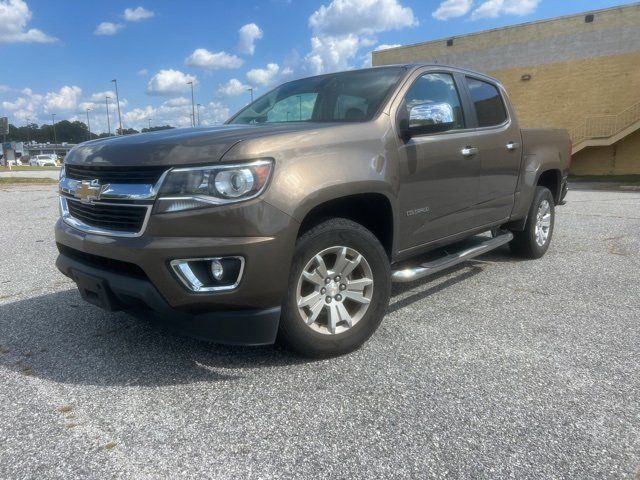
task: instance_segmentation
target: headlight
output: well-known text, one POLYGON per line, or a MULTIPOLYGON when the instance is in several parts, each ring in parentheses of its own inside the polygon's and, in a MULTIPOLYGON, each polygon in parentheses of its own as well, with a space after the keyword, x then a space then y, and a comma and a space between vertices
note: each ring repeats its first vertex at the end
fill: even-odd
POLYGON ((247 200, 258 196, 264 189, 271 174, 273 162, 269 160, 260 160, 247 163, 228 165, 223 164, 212 166, 174 169, 169 172, 160 189, 156 209, 157 213, 173 212, 214 205, 225 204, 247 200))

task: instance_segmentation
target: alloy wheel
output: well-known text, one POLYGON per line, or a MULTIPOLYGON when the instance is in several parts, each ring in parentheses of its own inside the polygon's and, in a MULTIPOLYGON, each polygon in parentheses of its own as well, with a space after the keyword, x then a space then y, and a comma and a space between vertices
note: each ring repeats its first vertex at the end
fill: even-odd
POLYGON ((361 320, 369 308, 373 293, 374 284, 372 270, 364 256, 354 249, 346 246, 333 246, 319 252, 308 261, 301 273, 296 287, 296 302, 299 313, 306 325, 318 333, 332 335, 341 333, 351 328, 361 320))

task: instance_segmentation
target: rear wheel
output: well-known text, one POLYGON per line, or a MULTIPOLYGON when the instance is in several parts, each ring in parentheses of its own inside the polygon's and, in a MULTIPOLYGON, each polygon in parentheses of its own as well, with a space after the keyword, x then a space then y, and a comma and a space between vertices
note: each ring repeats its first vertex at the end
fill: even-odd
POLYGON ((514 238, 510 245, 512 252, 517 254, 526 258, 536 259, 542 257, 546 252, 548 248, 553 234, 555 215, 553 195, 546 187, 539 186, 536 189, 524 230, 520 232, 513 232, 514 238))
POLYGON ((289 282, 289 289, 284 306, 280 325, 279 338, 285 345, 303 355, 313 357, 326 357, 347 353, 361 346, 377 328, 383 317, 390 295, 390 269, 387 256, 379 241, 369 230, 354 222, 344 219, 332 219, 316 226, 301 237, 297 242, 289 282))

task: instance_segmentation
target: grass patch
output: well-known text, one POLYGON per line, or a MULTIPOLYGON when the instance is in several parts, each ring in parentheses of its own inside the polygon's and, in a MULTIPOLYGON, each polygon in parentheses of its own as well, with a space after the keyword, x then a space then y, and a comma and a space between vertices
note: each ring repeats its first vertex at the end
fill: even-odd
POLYGON ((0 177, 0 185, 30 184, 56 184, 58 181, 54 179, 44 177, 40 178, 36 177, 0 177))
POLYGON ((19 171, 58 171, 61 167, 55 167, 47 166, 43 167, 33 166, 28 166, 22 165, 24 166, 12 166, 11 169, 0 165, 0 172, 19 171))
POLYGON ((569 182, 575 181, 576 182, 600 182, 630 185, 640 185, 640 174, 631 174, 627 175, 569 175, 569 182))

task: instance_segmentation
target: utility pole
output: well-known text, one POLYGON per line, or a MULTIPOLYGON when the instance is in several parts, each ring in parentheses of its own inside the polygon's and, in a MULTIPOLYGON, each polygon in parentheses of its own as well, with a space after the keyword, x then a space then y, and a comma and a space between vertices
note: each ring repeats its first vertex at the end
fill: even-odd
POLYGON ((198 103, 196 106, 197 106, 197 125, 200 126, 200 107, 202 107, 202 105, 198 103))
POLYGON ((30 129, 31 131, 30 122, 30 118, 27 118, 27 139, 28 139, 27 143, 30 143, 30 129))
POLYGON ((108 96, 105 97, 106 109, 107 120, 108 130, 108 136, 111 136, 110 124, 109 111, 109 101, 110 97, 108 96))
POLYGON ((193 81, 188 82, 186 83, 191 86, 192 108, 192 127, 195 127, 195 109, 194 90, 193 81))
POLYGON ((120 106, 118 88, 117 81, 118 80, 114 79, 112 81, 115 85, 116 95, 117 107, 119 123, 119 129, 120 135, 123 135, 123 129, 121 117, 121 113, 120 106))
POLYGON ((254 96, 253 93, 254 89, 253 87, 250 87, 247 89, 250 93, 251 98, 251 102, 252 104, 254 100, 254 96))
POLYGON ((90 109, 88 108, 86 109, 87 123, 88 135, 88 139, 91 140, 91 133, 90 120, 89 113, 90 109))
POLYGON ((51 114, 52 118, 52 122, 54 141, 54 145, 57 144, 57 138, 55 126, 55 118, 56 114, 54 113, 51 114))

